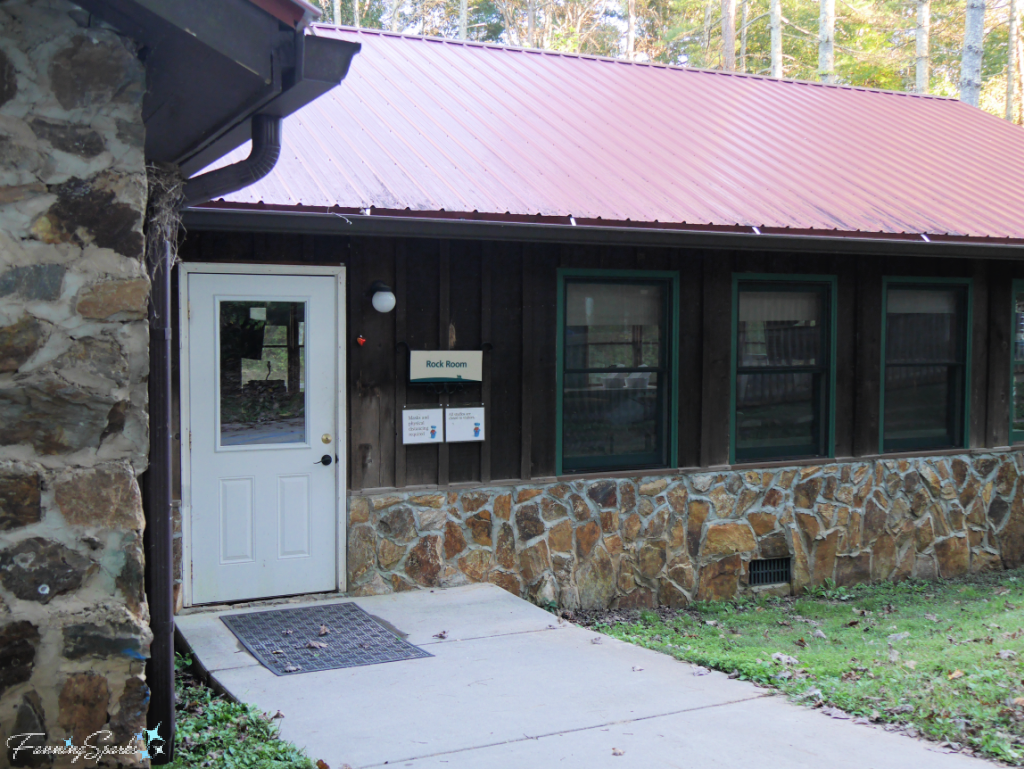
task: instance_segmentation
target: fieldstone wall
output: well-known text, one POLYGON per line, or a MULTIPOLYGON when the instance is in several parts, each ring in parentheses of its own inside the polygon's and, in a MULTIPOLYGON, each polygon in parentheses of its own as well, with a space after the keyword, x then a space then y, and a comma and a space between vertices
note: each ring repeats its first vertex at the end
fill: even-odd
POLYGON ((666 605, 679 608, 694 600, 730 599, 740 593, 765 589, 788 593, 832 579, 839 585, 884 580, 947 578, 978 571, 1017 567, 1024 559, 1024 458, 1019 451, 968 456, 870 461, 755 471, 624 478, 437 493, 400 493, 349 498, 348 561, 349 591, 358 596, 487 580, 538 604, 572 609, 666 605), (748 566, 753 559, 792 557, 792 584, 754 589, 748 583, 748 566))
MULTIPOLYGON (((130 43, 106 28, 85 28, 89 15, 64 0, 8 0, 0 4, 0 733, 45 732, 45 743, 61 745, 69 737, 78 745, 90 734, 106 727, 121 746, 144 726, 149 697, 143 673, 151 637, 143 585, 142 508, 138 477, 147 463, 148 279, 143 264, 143 222, 147 192, 141 112, 145 73, 130 43)), ((14 765, 37 765, 23 752, 14 765)))

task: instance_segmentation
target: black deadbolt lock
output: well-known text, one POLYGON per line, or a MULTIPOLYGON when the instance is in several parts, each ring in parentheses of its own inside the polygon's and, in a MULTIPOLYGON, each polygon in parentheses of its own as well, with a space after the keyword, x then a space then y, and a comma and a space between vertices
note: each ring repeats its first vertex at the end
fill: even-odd
POLYGON ((328 466, 332 463, 333 459, 331 455, 323 455, 320 461, 314 464, 323 464, 324 466, 328 466))

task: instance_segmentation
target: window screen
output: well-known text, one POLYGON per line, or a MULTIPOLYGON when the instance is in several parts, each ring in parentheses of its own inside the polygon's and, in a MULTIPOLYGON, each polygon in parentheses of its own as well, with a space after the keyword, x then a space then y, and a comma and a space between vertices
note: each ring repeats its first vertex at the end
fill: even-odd
POLYGON ((668 337, 670 288, 669 281, 566 279, 564 285, 562 424, 562 472, 667 466, 667 450, 670 341, 668 337))
POLYGON ((819 283, 786 283, 779 281, 739 281, 737 295, 738 304, 735 349, 735 461, 825 456, 829 451, 829 411, 831 359, 830 341, 831 285, 819 283))
POLYGON ((967 310, 967 285, 890 284, 886 290, 883 392, 883 427, 882 450, 887 452, 931 448, 963 447, 966 386, 967 310))

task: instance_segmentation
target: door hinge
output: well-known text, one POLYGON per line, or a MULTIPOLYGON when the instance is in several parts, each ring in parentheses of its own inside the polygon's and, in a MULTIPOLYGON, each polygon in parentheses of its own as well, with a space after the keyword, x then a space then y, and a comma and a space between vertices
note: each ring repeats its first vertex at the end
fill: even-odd
POLYGON ((188 440, 188 445, 190 453, 191 453, 192 449, 192 434, 190 430, 189 429, 188 440))
POLYGON ((190 300, 188 301, 187 302, 187 317, 190 321, 191 317, 191 304, 190 300))

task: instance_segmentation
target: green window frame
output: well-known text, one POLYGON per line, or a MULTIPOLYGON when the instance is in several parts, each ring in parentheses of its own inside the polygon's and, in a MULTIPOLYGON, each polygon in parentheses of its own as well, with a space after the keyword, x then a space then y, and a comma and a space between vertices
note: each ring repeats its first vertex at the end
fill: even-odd
MULTIPOLYGON (((881 320, 882 324, 881 347, 879 429, 879 454, 907 451, 934 450, 967 447, 969 440, 971 364, 971 343, 973 324, 973 281, 969 278, 953 278, 885 276, 883 282, 881 320), (943 288, 958 287, 957 303, 962 315, 957 332, 956 351, 952 360, 888 363, 888 345, 890 332, 888 311, 890 291, 893 287, 901 289, 939 290, 943 288), (952 440, 925 437, 886 439, 886 404, 887 392, 886 379, 889 368, 947 368, 947 393, 952 395, 947 404, 948 425, 953 431, 952 440)), ((928 403, 929 399, 922 399, 921 403, 928 403)))
POLYGON ((1010 369, 1009 440, 1011 444, 1024 443, 1024 280, 1017 279, 1012 282, 1011 313, 1011 354, 1010 369), (1018 374, 1021 379, 1020 391, 1018 394, 1017 381, 1018 374))
POLYGON ((830 458, 835 456, 835 409, 837 306, 837 276, 775 273, 734 273, 732 283, 729 438, 731 464, 789 459, 816 458, 830 458), (822 315, 827 327, 821 330, 822 362, 813 366, 746 367, 739 360, 740 291, 769 292, 778 291, 786 288, 807 292, 820 291, 826 302, 822 315), (794 449, 791 445, 767 445, 753 449, 737 450, 737 394, 740 376, 753 374, 810 374, 818 380, 812 383, 812 402, 817 413, 818 439, 816 443, 794 449))
POLYGON ((561 268, 557 272, 556 349, 556 475, 595 472, 606 470, 631 470, 676 467, 678 463, 677 427, 678 421, 679 274, 671 271, 579 269, 561 268), (661 360, 655 369, 644 368, 644 372, 657 373, 660 416, 660 444, 656 458, 653 453, 641 455, 613 455, 589 459, 565 457, 565 430, 567 423, 565 397, 567 376, 616 373, 613 369, 596 368, 566 369, 566 336, 567 288, 571 283, 640 284, 661 284, 665 287, 663 321, 664 338, 660 340, 661 360))

